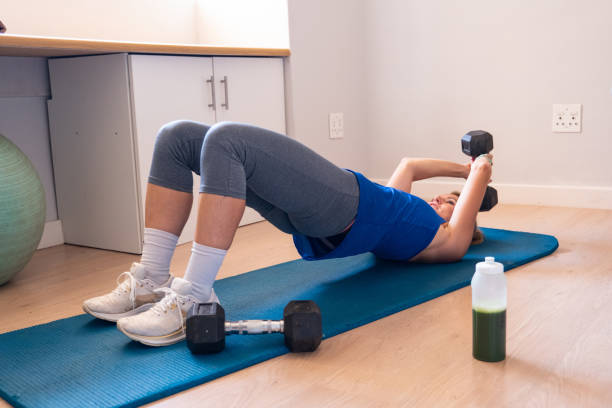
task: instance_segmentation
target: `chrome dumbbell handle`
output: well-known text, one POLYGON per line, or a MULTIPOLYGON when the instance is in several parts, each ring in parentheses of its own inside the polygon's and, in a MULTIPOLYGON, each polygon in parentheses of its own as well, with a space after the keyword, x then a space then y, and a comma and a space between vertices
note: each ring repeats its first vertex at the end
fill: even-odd
POLYGON ((284 329, 284 321, 282 320, 277 321, 273 320, 239 320, 241 321, 225 322, 225 330, 226 334, 256 334, 279 333, 283 333, 284 329))

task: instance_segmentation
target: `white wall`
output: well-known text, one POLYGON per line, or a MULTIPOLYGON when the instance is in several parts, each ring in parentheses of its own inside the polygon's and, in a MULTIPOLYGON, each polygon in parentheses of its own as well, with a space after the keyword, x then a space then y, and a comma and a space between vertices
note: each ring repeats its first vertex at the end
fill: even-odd
POLYGON ((196 7, 196 42, 204 44, 211 44, 227 46, 283 48, 289 48, 287 9, 287 0, 262 0, 258 1, 248 0, 197 0, 196 7))
POLYGON ((368 66, 369 168, 371 177, 387 178, 401 156, 431 156, 454 160, 466 160, 460 152, 459 139, 467 130, 487 129, 494 135, 495 151, 494 180, 500 188, 500 200, 504 200, 504 187, 508 187, 506 197, 516 202, 590 206, 588 200, 599 200, 598 206, 612 207, 612 169, 608 161, 612 151, 612 23, 612 3, 606 0, 591 0, 579 3, 567 0, 515 1, 505 2, 478 0, 453 1, 449 0, 366 0, 367 29, 366 42, 368 66), (583 103, 583 131, 579 134, 551 132, 553 103, 583 103), (569 201, 568 195, 582 195, 584 199, 569 201), (575 186, 570 193, 566 186, 575 186))
POLYGON ((7 33, 14 34, 48 36, 124 41, 172 43, 196 43, 196 0, 52 0, 3 0, 0 12, 2 21, 7 27, 7 33))
POLYGON ((8 29, 7 33, 14 34, 124 41, 168 43, 194 43, 229 46, 288 48, 287 0, 103 0, 3 0, 0 16, 8 29))
POLYGON ((363 172, 367 170, 367 132, 366 89, 364 37, 364 4, 362 0, 288 0, 291 55, 286 62, 287 124, 288 134, 340 166, 363 172), (344 139, 329 140, 328 125, 329 112, 344 112, 344 139))

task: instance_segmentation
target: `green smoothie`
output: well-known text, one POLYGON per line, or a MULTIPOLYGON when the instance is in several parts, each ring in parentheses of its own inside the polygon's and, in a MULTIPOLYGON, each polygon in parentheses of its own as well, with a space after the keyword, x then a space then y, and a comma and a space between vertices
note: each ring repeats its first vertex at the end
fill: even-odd
POLYGON ((501 310, 493 311, 482 309, 473 308, 473 355, 476 359, 487 362, 497 362, 505 359, 506 327, 506 310, 501 310))

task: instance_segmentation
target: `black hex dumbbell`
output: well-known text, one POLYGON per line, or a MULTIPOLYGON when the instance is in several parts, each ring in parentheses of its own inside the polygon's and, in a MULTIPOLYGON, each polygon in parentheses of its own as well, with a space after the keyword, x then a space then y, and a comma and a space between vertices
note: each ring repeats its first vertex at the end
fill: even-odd
MULTIPOLYGON (((493 148, 493 138, 491 134, 485 131, 479 130, 471 131, 462 137, 461 141, 462 151, 469 156, 471 156, 473 161, 477 157, 483 154, 488 154, 493 148)), ((493 187, 487 186, 487 188, 479 211, 488 211, 494 207, 498 202, 497 190, 493 187)))
POLYGON ((314 351, 320 344, 322 337, 322 322, 320 308, 312 301, 291 301, 283 310, 283 320, 276 321, 268 320, 242 320, 234 322, 225 322, 225 310, 219 303, 205 303, 195 304, 188 314, 186 325, 186 335, 187 345, 193 354, 204 354, 220 352, 225 348, 225 336, 231 334, 253 334, 284 333, 285 344, 293 352, 307 352, 314 351))

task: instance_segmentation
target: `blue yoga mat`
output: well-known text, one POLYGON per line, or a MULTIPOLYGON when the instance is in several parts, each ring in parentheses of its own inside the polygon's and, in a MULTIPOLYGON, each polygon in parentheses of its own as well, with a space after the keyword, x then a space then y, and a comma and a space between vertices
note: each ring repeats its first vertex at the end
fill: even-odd
MULTIPOLYGON (((160 348, 151 348, 130 340, 116 329, 114 324, 98 320, 85 314, 0 335, 0 396, 16 407, 91 407, 136 406, 156 400, 274 357, 287 353, 281 334, 254 336, 229 336, 225 351, 214 355, 192 355, 184 343, 160 348)), ((230 320, 253 318, 281 319, 283 307, 292 299, 313 299, 322 309, 324 338, 328 338, 468 285, 474 272, 474 265, 486 256, 494 256, 508 270, 552 253, 559 245, 553 236, 483 228, 487 239, 484 244, 472 247, 460 263, 423 265, 379 260, 370 253, 347 258, 313 262, 297 260, 217 281, 215 287, 230 320)))

